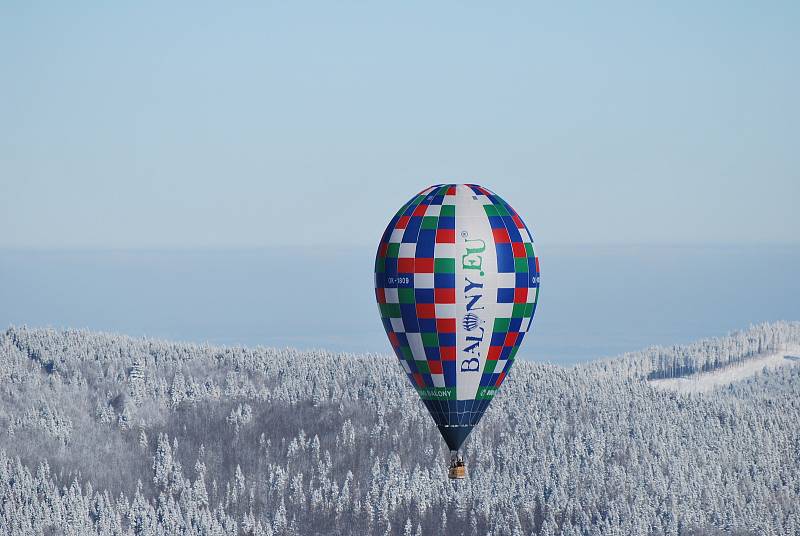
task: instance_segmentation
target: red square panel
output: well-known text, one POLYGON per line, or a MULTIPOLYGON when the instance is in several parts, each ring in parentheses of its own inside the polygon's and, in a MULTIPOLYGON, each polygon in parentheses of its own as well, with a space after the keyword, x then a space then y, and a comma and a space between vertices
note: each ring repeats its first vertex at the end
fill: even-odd
POLYGON ((520 229, 524 228, 524 225, 521 219, 517 214, 512 214, 512 218, 518 228, 520 229))
POLYGON ((456 347, 452 346, 446 347, 440 347, 440 356, 442 361, 455 361, 456 355, 456 347))
POLYGON ((398 273, 414 273, 414 258, 398 258, 398 273))
POLYGON ((456 333, 456 322, 455 318, 441 318, 436 320, 437 331, 440 333, 456 333))
POLYGON ((424 379, 420 373, 414 373, 413 376, 416 383, 418 387, 425 387, 424 379))
POLYGON ((504 344, 504 346, 513 346, 516 342, 516 340, 518 336, 518 332, 508 332, 505 339, 504 344))
POLYGON ((498 360, 502 350, 502 347, 498 346, 490 346, 489 351, 487 357, 488 360, 494 360, 494 361, 498 360))
POLYGON ((492 230, 494 237, 495 243, 510 243, 510 237, 508 231, 504 228, 500 229, 494 229, 492 230))
POLYGON ((415 216, 420 216, 418 217, 424 216, 427 210, 428 206, 429 205, 423 204, 418 204, 414 211, 412 215, 415 216))
POLYGON ((528 287, 519 287, 515 288, 514 295, 514 303, 527 303, 528 287))
POLYGON ((414 273, 433 273, 434 269, 434 258, 416 258, 414 265, 414 273))
POLYGON ((398 229, 404 229, 407 227, 409 220, 409 216, 401 216, 398 220, 395 227, 398 229))
POLYGON ((501 385, 505 377, 505 372, 501 372, 496 382, 495 386, 498 387, 501 385))
POLYGON ((442 366, 441 361, 437 360, 429 360, 428 362, 429 368, 431 373, 439 374, 443 374, 443 370, 442 366))
POLYGON ((512 245, 513 254, 515 258, 523 258, 527 256, 527 253, 524 246, 524 243, 520 242, 513 242, 512 245))
POLYGON ((435 318, 435 304, 429 304, 418 303, 416 306, 417 314, 418 318, 423 318, 430 319, 435 318))
POLYGON ((380 304, 385 304, 386 302, 385 294, 385 290, 383 287, 379 287, 375 289, 377 302, 380 304))
POLYGON ((436 243, 455 243, 455 229, 438 229, 436 232, 436 243))
POLYGON ((388 336, 393 347, 397 348, 399 345, 399 341, 396 333, 392 331, 393 332, 389 332, 388 336))
POLYGON ((436 288, 434 291, 434 299, 435 303, 442 304, 452 304, 456 303, 456 297, 454 288, 436 288))
POLYGON ((385 257, 387 252, 388 246, 388 242, 382 242, 379 247, 378 254, 378 256, 383 257, 385 257))
POLYGON ((456 187, 454 186, 450 186, 447 191, 446 194, 447 195, 456 195, 456 187))

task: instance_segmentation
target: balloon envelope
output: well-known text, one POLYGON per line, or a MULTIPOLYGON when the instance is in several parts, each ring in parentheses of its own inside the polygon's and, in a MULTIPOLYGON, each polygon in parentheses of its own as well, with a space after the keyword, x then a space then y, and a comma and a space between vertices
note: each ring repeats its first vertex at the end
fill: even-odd
POLYGON ((481 417, 511 368, 520 345, 531 326, 536 307, 539 287, 539 264, 533 248, 532 235, 518 214, 501 198, 485 188, 472 184, 443 184, 425 189, 401 207, 389 223, 379 245, 375 267, 375 290, 383 325, 403 369, 428 409, 450 449, 456 452, 481 417))

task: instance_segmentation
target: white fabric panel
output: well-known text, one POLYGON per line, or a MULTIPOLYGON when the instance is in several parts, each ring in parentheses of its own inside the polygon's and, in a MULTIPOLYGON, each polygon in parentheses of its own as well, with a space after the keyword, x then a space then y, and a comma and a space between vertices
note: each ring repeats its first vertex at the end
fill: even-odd
POLYGON ((476 398, 491 339, 491 331, 496 314, 495 306, 498 280, 496 253, 491 227, 483 206, 487 196, 475 194, 468 186, 460 185, 457 190, 456 221, 456 270, 457 332, 456 367, 457 396, 458 400, 471 400, 476 398), (479 318, 479 327, 468 332, 464 327, 464 318, 470 312, 479 318), (473 351, 467 351, 473 346, 473 351))
POLYGON ((398 290, 397 288, 393 288, 387 287, 384 291, 387 303, 399 303, 398 290))
POLYGON ((390 321, 393 331, 397 332, 398 333, 403 333, 405 332, 404 325, 401 318, 391 318, 390 321))

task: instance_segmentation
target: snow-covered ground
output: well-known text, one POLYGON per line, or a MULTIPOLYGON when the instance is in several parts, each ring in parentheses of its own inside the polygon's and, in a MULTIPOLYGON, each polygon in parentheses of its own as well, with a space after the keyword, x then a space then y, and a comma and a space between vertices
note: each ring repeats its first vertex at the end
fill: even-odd
POLYGON ((667 389, 685 393, 696 392, 704 393, 726 385, 746 379, 762 372, 764 368, 773 369, 785 366, 791 366, 800 365, 800 347, 792 346, 778 352, 752 358, 742 363, 710 372, 695 374, 686 377, 652 380, 648 383, 660 389, 667 389))

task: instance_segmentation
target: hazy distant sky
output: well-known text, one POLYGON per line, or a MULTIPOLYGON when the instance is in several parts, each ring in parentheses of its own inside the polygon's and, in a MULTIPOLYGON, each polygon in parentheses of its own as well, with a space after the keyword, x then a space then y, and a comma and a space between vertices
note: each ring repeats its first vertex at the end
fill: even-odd
POLYGON ((524 216, 539 239, 549 243, 668 242, 797 242, 800 236, 800 2, 777 2, 545 3, 347 2, 218 3, 174 2, 4 2, 0 8, 0 247, 162 247, 375 244, 390 215, 412 194, 432 182, 476 181, 498 191, 524 216))

